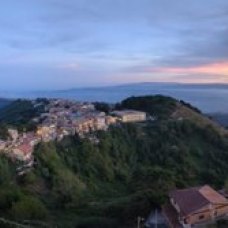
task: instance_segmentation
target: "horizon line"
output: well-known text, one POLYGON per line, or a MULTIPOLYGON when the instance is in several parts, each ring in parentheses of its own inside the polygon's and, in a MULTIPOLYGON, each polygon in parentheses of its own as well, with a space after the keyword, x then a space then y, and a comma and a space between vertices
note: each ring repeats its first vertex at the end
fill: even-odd
POLYGON ((143 81, 145 82, 139 82, 123 83, 104 85, 86 86, 77 86, 69 88, 50 89, 46 89, 42 88, 38 89, 31 89, 27 90, 23 89, 5 90, 0 90, 0 92, 20 92, 18 93, 25 92, 61 92, 79 89, 95 89, 113 87, 130 86, 134 85, 151 84, 159 84, 182 85, 190 85, 194 86, 198 85, 207 86, 228 86, 228 83, 214 82, 172 82, 166 81, 168 82, 157 82, 159 81, 152 82, 148 81, 150 82, 143 81))

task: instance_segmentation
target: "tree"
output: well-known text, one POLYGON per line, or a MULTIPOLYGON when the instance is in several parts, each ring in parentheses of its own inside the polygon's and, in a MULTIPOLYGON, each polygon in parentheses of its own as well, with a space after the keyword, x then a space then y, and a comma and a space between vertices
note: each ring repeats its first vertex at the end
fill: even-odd
POLYGON ((11 215, 14 219, 21 220, 42 220, 46 218, 47 218, 48 213, 47 210, 42 202, 36 198, 35 198, 31 196, 24 196, 24 197, 15 203, 13 205, 11 211, 11 215))

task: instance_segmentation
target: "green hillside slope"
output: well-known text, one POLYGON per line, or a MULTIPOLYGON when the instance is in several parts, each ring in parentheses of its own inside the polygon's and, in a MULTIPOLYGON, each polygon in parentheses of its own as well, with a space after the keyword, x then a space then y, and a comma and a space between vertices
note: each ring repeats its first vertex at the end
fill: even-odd
POLYGON ((27 220, 36 227, 42 227, 41 221, 49 227, 131 227, 136 224, 137 216, 146 217, 154 207, 161 205, 167 198, 167 192, 172 189, 205 184, 209 184, 217 188, 223 187, 228 177, 228 139, 225 131, 195 110, 171 98, 159 97, 146 97, 142 98, 131 98, 122 102, 119 107, 143 110, 159 118, 155 121, 150 121, 146 123, 124 124, 110 128, 109 132, 98 132, 99 144, 95 145, 85 139, 81 140, 76 137, 69 137, 60 142, 42 143, 38 145, 35 151, 36 165, 32 171, 23 177, 15 177, 14 166, 2 156, 0 160, 0 205, 1 215, 8 219, 22 223, 27 220))

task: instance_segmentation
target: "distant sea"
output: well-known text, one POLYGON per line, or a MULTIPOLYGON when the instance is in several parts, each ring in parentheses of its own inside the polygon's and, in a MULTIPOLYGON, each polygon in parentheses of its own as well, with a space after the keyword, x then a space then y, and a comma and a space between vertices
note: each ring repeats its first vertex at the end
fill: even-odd
POLYGON ((9 98, 35 98, 39 97, 58 98, 62 98, 73 99, 81 101, 99 101, 113 103, 119 102, 124 99, 131 96, 151 95, 160 94, 169 96, 186 101, 197 107, 205 113, 228 113, 228 85, 218 84, 188 84, 166 83, 140 83, 136 84, 128 84, 116 86, 101 87, 91 88, 79 88, 66 90, 46 91, 15 92, 0 92, 0 97, 9 98))

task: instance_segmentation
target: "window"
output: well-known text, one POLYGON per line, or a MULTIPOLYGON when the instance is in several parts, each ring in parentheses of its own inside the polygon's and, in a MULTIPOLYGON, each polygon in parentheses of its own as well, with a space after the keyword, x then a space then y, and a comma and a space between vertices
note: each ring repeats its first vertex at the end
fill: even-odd
POLYGON ((204 215, 200 215, 199 217, 200 221, 202 218, 203 220, 205 216, 204 215))

